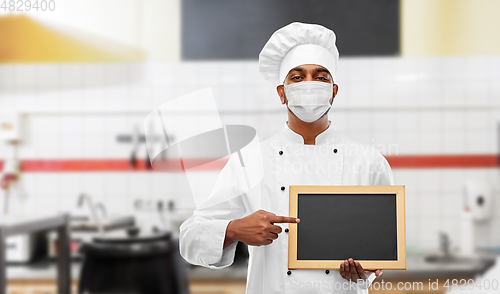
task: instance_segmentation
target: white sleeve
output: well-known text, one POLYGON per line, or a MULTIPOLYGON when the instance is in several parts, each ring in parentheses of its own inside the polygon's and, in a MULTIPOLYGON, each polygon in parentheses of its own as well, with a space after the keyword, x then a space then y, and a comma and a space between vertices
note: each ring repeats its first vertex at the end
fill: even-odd
POLYGON ((367 289, 371 286, 372 282, 378 277, 375 274, 375 272, 371 272, 366 281, 360 282, 358 282, 357 287, 357 293, 368 293, 367 289))
MULTIPOLYGON (((231 220, 243 217, 246 213, 246 209, 241 198, 247 196, 245 193, 237 197, 230 197, 224 202, 208 207, 195 210, 193 215, 189 218, 181 225, 180 230, 179 243, 181 256, 189 263, 210 268, 223 268, 229 266, 233 263, 237 241, 223 249, 223 245, 227 226, 231 220)), ((212 195, 219 193, 233 193, 239 190, 234 186, 239 184, 238 175, 233 171, 234 157, 233 155, 221 172, 214 189, 212 195)))
POLYGON ((373 169, 371 174, 372 176, 372 185, 394 185, 394 181, 392 171, 390 166, 385 157, 381 155, 381 154, 377 152, 377 157, 375 163, 372 168, 373 169))
POLYGON ((180 252, 182 257, 191 264, 198 265, 210 268, 223 268, 229 266, 233 263, 237 241, 223 249, 223 245, 227 226, 230 221, 243 215, 242 211, 233 210, 234 217, 230 217, 228 214, 221 210, 221 215, 225 214, 228 219, 222 218, 213 211, 208 214, 198 211, 181 225, 179 242, 180 246, 180 252), (241 213, 236 215, 237 211, 241 213))

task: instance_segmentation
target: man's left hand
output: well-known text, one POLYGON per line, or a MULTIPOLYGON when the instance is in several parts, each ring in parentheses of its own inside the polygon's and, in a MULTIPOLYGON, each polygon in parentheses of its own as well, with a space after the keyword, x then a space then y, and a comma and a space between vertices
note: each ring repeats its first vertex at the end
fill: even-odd
MULTIPOLYGON (((366 281, 369 275, 372 271, 366 270, 364 270, 360 263, 351 258, 348 260, 346 260, 340 264, 340 269, 339 271, 341 276, 345 279, 351 281, 356 282, 361 279, 362 280, 366 281)), ((379 270, 374 271, 377 277, 378 276, 379 276, 381 272, 380 268, 379 270)))

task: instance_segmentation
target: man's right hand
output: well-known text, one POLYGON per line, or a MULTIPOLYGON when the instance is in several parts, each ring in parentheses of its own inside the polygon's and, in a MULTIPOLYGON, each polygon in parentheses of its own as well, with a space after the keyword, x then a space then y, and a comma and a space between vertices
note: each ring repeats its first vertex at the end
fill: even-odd
POLYGON ((232 220, 228 225, 226 229, 226 234, 223 248, 225 248, 236 241, 240 241, 248 245, 256 246, 267 245, 271 244, 278 236, 282 231, 281 227, 273 224, 278 223, 298 223, 301 221, 297 218, 282 216, 277 216, 274 214, 263 210, 259 210, 244 218, 232 220))

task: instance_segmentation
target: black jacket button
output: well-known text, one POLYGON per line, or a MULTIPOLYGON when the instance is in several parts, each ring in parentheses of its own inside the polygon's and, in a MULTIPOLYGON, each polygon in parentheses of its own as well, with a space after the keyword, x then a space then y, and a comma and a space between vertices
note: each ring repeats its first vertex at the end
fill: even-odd
POLYGON ((281 186, 281 190, 284 191, 285 189, 285 187, 283 186, 281 186))
POLYGON ((289 229, 287 228, 285 228, 285 232, 288 233, 289 231, 289 229))
POLYGON ((335 153, 337 153, 338 150, 336 148, 332 151, 335 153))
POLYGON ((291 271, 289 271, 291 270, 287 271, 287 275, 291 275, 291 271))
POLYGON ((325 270, 325 273, 328 274, 331 272, 329 270, 325 270))
POLYGON ((283 151, 280 150, 279 153, 279 155, 283 155, 283 151))

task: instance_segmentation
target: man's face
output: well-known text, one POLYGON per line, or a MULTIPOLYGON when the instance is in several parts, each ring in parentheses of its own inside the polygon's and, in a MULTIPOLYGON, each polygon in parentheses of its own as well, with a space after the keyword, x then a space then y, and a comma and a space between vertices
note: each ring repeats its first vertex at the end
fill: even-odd
MULTIPOLYGON (((334 84, 333 87, 334 92, 333 97, 329 100, 330 104, 332 104, 333 100, 336 95, 338 90, 338 86, 334 82, 331 75, 327 69, 319 65, 313 64, 304 64, 291 69, 285 79, 284 84, 285 85, 307 81, 317 81, 334 84)), ((283 85, 279 85, 277 88, 278 94, 281 98, 282 104, 287 104, 286 94, 283 85)))
POLYGON ((284 84, 287 85, 304 81, 318 81, 328 83, 333 83, 331 75, 327 69, 321 66, 312 64, 306 64, 294 68, 290 70, 286 78, 285 79, 284 84))

